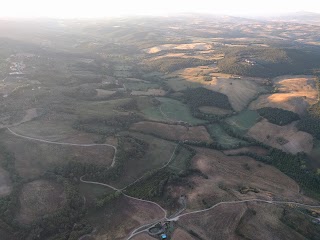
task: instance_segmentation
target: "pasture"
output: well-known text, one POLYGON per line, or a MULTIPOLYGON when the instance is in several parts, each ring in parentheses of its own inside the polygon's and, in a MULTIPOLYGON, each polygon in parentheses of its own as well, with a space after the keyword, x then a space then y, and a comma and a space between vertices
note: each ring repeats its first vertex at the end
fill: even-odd
POLYGON ((212 124, 207 126, 207 128, 213 140, 214 141, 221 145, 224 148, 233 148, 241 146, 239 145, 244 145, 248 144, 248 143, 244 141, 233 137, 227 134, 223 128, 218 124, 212 124))
POLYGON ((179 101, 173 99, 167 98, 155 98, 161 103, 154 106, 151 105, 143 106, 144 108, 141 110, 145 117, 151 120, 159 121, 172 122, 176 122, 180 121, 182 122, 186 122, 193 125, 205 123, 205 121, 198 119, 193 117, 187 105, 186 105, 179 101))
POLYGON ((255 123, 259 121, 261 117, 260 116, 256 111, 246 110, 244 111, 243 111, 238 114, 227 119, 226 122, 233 130, 234 131, 240 134, 245 134, 255 123))
POLYGON ((301 115, 305 114, 309 106, 316 103, 318 99, 318 92, 316 84, 316 78, 313 76, 282 76, 274 79, 273 80, 275 88, 275 93, 260 96, 258 99, 251 103, 250 109, 257 109, 265 107, 269 107, 280 108, 291 111, 297 113, 301 115))

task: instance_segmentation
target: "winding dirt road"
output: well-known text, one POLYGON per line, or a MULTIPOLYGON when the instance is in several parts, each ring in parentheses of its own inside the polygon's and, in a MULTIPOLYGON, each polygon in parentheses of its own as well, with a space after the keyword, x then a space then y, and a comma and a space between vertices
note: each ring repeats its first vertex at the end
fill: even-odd
MULTIPOLYGON (((119 189, 108 184, 97 182, 83 180, 84 175, 80 179, 81 182, 91 184, 99 185, 108 187, 116 191, 118 191, 126 197, 130 199, 138 201, 152 204, 156 206, 161 209, 164 214, 164 217, 160 219, 144 225, 139 227, 132 231, 130 235, 127 239, 128 240, 132 239, 135 236, 142 233, 147 231, 149 227, 150 227, 162 220, 174 221, 178 221, 182 217, 189 215, 206 212, 211 210, 218 206, 225 204, 235 204, 251 202, 261 202, 271 204, 290 204, 305 207, 316 208, 320 208, 319 204, 315 206, 296 202, 290 201, 272 201, 257 199, 244 200, 223 202, 218 203, 207 209, 200 210, 189 212, 176 216, 173 218, 167 218, 167 210, 160 206, 158 203, 130 196, 124 193, 123 190, 141 180, 144 176, 140 177, 132 183, 121 189, 119 189)), ((34 141, 51 144, 71 146, 89 147, 96 146, 105 146, 114 148, 115 152, 111 166, 112 168, 114 166, 116 157, 117 149, 116 147, 110 144, 79 144, 58 142, 41 139, 25 136, 17 133, 12 130, 7 126, 8 131, 15 136, 34 141)), ((166 164, 157 170, 161 170, 169 165, 173 159, 178 145, 177 145, 174 150, 170 158, 166 164)))
POLYGON ((39 142, 45 143, 58 145, 73 146, 88 147, 99 146, 103 146, 112 147, 114 150, 114 154, 112 162, 110 166, 111 167, 113 167, 114 166, 117 152, 117 147, 113 145, 109 144, 80 144, 70 143, 58 142, 41 139, 36 138, 22 135, 15 132, 11 129, 8 126, 7 129, 12 135, 22 138, 39 142))

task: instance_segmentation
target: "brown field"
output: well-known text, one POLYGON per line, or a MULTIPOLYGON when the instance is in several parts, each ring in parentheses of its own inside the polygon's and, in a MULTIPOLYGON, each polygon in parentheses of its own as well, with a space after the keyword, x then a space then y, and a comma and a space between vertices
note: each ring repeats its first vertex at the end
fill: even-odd
POLYGON ((159 123, 151 122, 140 122, 132 125, 131 130, 140 131, 150 134, 154 134, 163 138, 173 140, 178 140, 182 141, 187 140, 191 141, 210 142, 212 141, 209 134, 206 129, 205 127, 201 126, 191 127, 187 127, 179 125, 171 125, 159 123))
POLYGON ((282 150, 288 152, 295 154, 300 152, 311 153, 313 146, 313 137, 308 133, 300 131, 295 127, 295 122, 285 126, 280 126, 270 123, 265 119, 255 124, 248 132, 247 135, 259 141, 271 146, 282 150), (285 140, 284 144, 278 139, 285 140))
POLYGON ((37 219, 47 214, 52 213, 58 210, 63 207, 66 202, 66 197, 64 191, 63 186, 56 183, 45 180, 35 180, 37 181, 30 182, 24 185, 21 191, 19 199, 21 206, 17 216, 18 221, 23 224, 28 224, 37 219))
POLYGON ((238 155, 239 154, 251 152, 256 154, 260 156, 266 156, 268 154, 268 150, 264 148, 256 146, 251 146, 247 147, 244 147, 236 149, 227 150, 223 151, 223 153, 230 156, 234 155, 238 155))
POLYGON ((197 240, 197 239, 191 236, 191 235, 181 228, 177 228, 174 232, 172 236, 172 239, 175 240, 197 240))
POLYGON ((177 80, 169 80, 168 84, 176 91, 186 89, 184 88, 188 87, 182 84, 184 82, 191 83, 195 84, 195 83, 199 84, 198 87, 201 86, 214 91, 220 92, 228 96, 230 102, 232 106, 236 111, 240 111, 244 109, 251 100, 258 94, 267 90, 261 85, 262 81, 260 79, 248 78, 235 79, 229 74, 216 73, 217 69, 215 66, 199 66, 201 67, 188 68, 174 72, 172 75, 180 78, 181 84, 170 83, 172 81, 179 81, 177 80), (205 81, 203 76, 210 76, 212 81, 205 81))
MULTIPOLYGON (((6 196, 10 194, 12 190, 12 184, 9 173, 5 170, 2 168, 0 168, 0 197, 2 197, 6 196)), ((1 155, 0 158, 1 160, 1 155)))
POLYGON ((254 240, 269 239, 279 240, 288 239, 302 240, 306 238, 301 235, 292 228, 286 225, 280 220, 284 211, 283 207, 264 203, 240 203, 238 204, 225 204, 203 213, 199 213, 185 216, 179 219, 178 224, 184 228, 195 233, 204 240, 239 240, 250 239, 254 240))
POLYGON ((299 188, 297 183, 274 167, 256 161, 250 157, 242 156, 226 156, 221 152, 214 150, 195 148, 199 152, 193 159, 193 167, 199 170, 209 178, 207 179, 201 176, 190 176, 189 179, 192 182, 192 186, 172 187, 168 189, 173 197, 177 197, 181 195, 186 195, 188 200, 187 205, 189 209, 203 209, 222 201, 249 199, 256 198, 268 200, 282 200, 286 199, 301 202, 312 202, 313 201, 299 194, 299 188), (239 189, 245 187, 259 190, 257 193, 250 191, 246 193, 240 193, 239 189))
POLYGON ((182 226, 186 229, 191 230, 201 237, 201 239, 208 240, 216 240, 225 239, 223 240, 243 239, 236 235, 235 231, 242 217, 246 210, 246 204, 237 204, 235 205, 221 205, 209 211, 202 213, 195 214, 188 216, 182 217, 177 223, 182 226))
POLYGON ((207 114, 211 114, 223 116, 224 115, 230 114, 233 112, 230 110, 224 109, 212 106, 202 106, 198 109, 202 112, 207 114))
POLYGON ((245 237, 245 239, 251 239, 255 240, 266 239, 272 239, 276 240, 289 239, 302 240, 307 239, 301 235, 292 228, 284 224, 280 219, 282 217, 284 209, 282 207, 268 204, 264 203, 248 203, 248 209, 241 220, 241 221, 237 228, 237 232, 245 237))
POLYGON ((150 96, 163 96, 167 93, 164 90, 160 89, 149 89, 146 91, 133 91, 132 90, 131 95, 135 95, 150 96))
POLYGON ((68 146, 45 143, 43 143, 14 136, 9 133, 3 133, 1 137, 2 137, 4 144, 10 152, 11 151, 15 156, 15 167, 22 178, 29 178, 36 177, 42 174, 56 164, 62 164, 70 160, 82 162, 90 162, 100 164, 111 165, 114 153, 114 148, 103 146, 93 146, 89 147, 75 146, 68 146))
POLYGON ((308 107, 312 104, 316 103, 318 99, 318 91, 316 85, 316 81, 315 77, 311 76, 285 76, 279 77, 273 80, 275 86, 278 92, 273 94, 263 95, 261 96, 255 101, 250 105, 250 109, 259 109, 265 107, 276 107, 295 112, 301 115, 305 114, 308 107))
MULTIPOLYGON (((135 228, 162 218, 164 214, 159 208, 152 204, 129 199, 122 196, 106 206, 105 208, 94 213, 88 216, 88 220, 93 227, 97 229, 96 233, 94 235, 94 240, 115 240, 126 239, 135 228)), ((141 239, 140 237, 135 239, 141 239)))
POLYGON ((207 43, 192 43, 190 44, 166 44, 153 47, 145 50, 146 53, 152 54, 167 50, 208 50, 212 49, 212 45, 207 43))

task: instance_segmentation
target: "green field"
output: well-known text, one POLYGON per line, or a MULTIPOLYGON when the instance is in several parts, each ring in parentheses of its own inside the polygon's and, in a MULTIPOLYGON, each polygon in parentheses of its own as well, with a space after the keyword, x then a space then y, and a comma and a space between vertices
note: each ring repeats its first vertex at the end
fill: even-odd
POLYGON ((208 130, 212 138, 219 144, 224 148, 230 148, 239 147, 239 145, 243 145, 241 146, 248 144, 248 143, 244 141, 233 137, 227 134, 222 127, 218 124, 212 124, 208 126, 208 130))
POLYGON ((180 121, 187 122, 190 124, 195 124, 193 125, 205 123, 205 121, 193 117, 187 105, 186 105, 179 101, 173 99, 167 98, 156 98, 162 103, 158 106, 149 106, 147 107, 142 110, 143 113, 146 117, 147 118, 151 120, 162 121, 166 121, 170 122, 175 121, 180 121))
POLYGON ((238 114, 227 119, 226 121, 234 131, 240 134, 245 134, 260 118, 259 114, 255 111, 247 110, 242 112, 241 112, 238 114))

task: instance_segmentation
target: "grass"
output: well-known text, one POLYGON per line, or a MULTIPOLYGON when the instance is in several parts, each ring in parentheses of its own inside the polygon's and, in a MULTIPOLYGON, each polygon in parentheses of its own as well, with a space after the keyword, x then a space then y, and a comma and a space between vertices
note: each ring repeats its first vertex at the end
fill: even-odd
POLYGON ((175 156, 172 162, 169 166, 169 168, 170 168, 178 173, 180 173, 188 169, 190 165, 193 154, 191 151, 186 148, 182 147, 183 148, 180 148, 178 152, 175 156))
POLYGON ((240 134, 245 134, 260 118, 259 114, 255 111, 249 110, 244 110, 246 111, 241 112, 238 114, 227 119, 226 121, 231 127, 236 132, 240 134))
POLYGON ((147 118, 152 120, 161 121, 169 121, 167 122, 175 121, 180 121, 187 122, 194 125, 199 124, 205 123, 205 121, 198 119, 193 117, 187 105, 186 105, 179 101, 173 99, 167 98, 156 98, 162 103, 158 106, 151 106, 147 107, 144 109, 142 111, 147 118))
POLYGON ((239 145, 243 145, 242 146, 247 144, 248 143, 244 141, 233 137, 227 134, 222 127, 218 124, 212 124, 207 127, 207 128, 210 134, 214 141, 215 141, 219 144, 224 148, 230 148, 239 147, 239 145))

